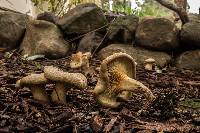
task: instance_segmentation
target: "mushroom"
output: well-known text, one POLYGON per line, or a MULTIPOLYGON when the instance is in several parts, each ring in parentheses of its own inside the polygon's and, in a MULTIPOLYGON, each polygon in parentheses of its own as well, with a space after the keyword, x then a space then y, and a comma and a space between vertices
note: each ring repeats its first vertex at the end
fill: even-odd
POLYGON ((51 66, 45 66, 44 69, 44 73, 46 78, 50 80, 55 81, 55 88, 52 93, 51 97, 53 102, 61 103, 62 104, 66 104, 66 100, 65 89, 67 85, 72 86, 74 86, 80 88, 86 88, 87 86, 87 80, 85 76, 83 74, 79 73, 71 73, 65 72, 55 67, 51 66))
POLYGON ((137 92, 144 93, 144 94, 150 101, 154 99, 154 96, 152 92, 144 85, 140 82, 132 78, 135 78, 136 70, 136 66, 135 62, 132 57, 125 53, 116 53, 112 55, 103 60, 101 65, 100 68, 100 76, 96 86, 94 90, 93 91, 96 96, 98 102, 104 106, 112 108, 116 108, 120 105, 120 101, 118 101, 119 96, 120 97, 126 100, 130 97, 126 96, 129 94, 126 92, 137 92))
POLYGON ((26 86, 30 88, 34 99, 44 102, 49 102, 49 99, 47 93, 46 93, 44 85, 49 82, 48 81, 45 77, 44 74, 45 73, 40 73, 42 74, 32 74, 25 77, 24 77, 16 82, 16 86, 17 88, 26 86))
POLYGON ((155 59, 151 58, 149 58, 145 60, 145 69, 151 71, 153 68, 154 62, 155 64, 155 59))
POLYGON ((77 54, 72 54, 70 65, 71 68, 81 68, 85 69, 89 68, 89 60, 91 56, 91 53, 89 52, 84 53, 80 52, 75 53, 77 54))

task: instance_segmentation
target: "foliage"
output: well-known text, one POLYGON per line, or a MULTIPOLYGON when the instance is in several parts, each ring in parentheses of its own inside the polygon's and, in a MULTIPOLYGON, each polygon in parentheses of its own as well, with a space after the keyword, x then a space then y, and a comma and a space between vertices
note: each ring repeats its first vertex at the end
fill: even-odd
MULTIPOLYGON (((114 1, 113 6, 113 11, 116 12, 122 12, 126 14, 134 14, 141 17, 148 16, 162 17, 163 16, 169 15, 169 10, 166 9, 156 2, 157 1, 151 0, 145 0, 144 4, 142 4, 137 0, 135 0, 136 3, 138 7, 139 8, 131 9, 130 3, 124 0, 112 0, 114 1)), ((55 13, 55 14, 60 16, 64 14, 68 10, 77 5, 83 3, 91 2, 95 3, 99 6, 105 10, 109 10, 109 4, 108 0, 32 0, 32 1, 35 5, 41 9, 41 5, 45 2, 49 3, 48 4, 48 11, 55 13)))
MULTIPOLYGON (((122 12, 126 14, 133 14, 140 17, 150 16, 159 17, 165 16, 169 15, 171 11, 160 5, 160 4, 153 0, 145 0, 145 2, 143 4, 137 0, 135 0, 136 4, 137 4, 137 8, 133 9, 132 10, 130 5, 128 5, 130 4, 124 1, 120 1, 118 0, 113 3, 113 11, 116 12, 122 12)), ((104 9, 109 10, 108 6, 108 2, 106 6, 105 7, 104 5, 104 9)), ((105 5, 105 3, 103 4, 105 5)))
POLYGON ((119 12, 123 12, 123 13, 127 14, 131 15, 129 14, 133 14, 133 11, 130 6, 126 5, 128 4, 123 2, 117 1, 119 2, 114 2, 113 7, 113 11, 119 12))
POLYGON ((84 3, 96 3, 98 5, 100 4, 100 0, 31 0, 34 4, 37 7, 41 10, 44 10, 42 6, 43 3, 47 3, 48 5, 48 11, 52 12, 59 16, 63 15, 65 13, 73 7, 79 4, 84 3))
POLYGON ((59 16, 59 15, 63 15, 66 11, 68 7, 67 6, 67 0, 30 0, 35 4, 33 5, 37 7, 41 10, 44 10, 42 6, 45 2, 46 3, 48 4, 48 11, 52 12, 59 16))
POLYGON ((141 10, 140 10, 134 13, 138 16, 141 17, 149 16, 160 17, 167 16, 171 14, 172 14, 172 12, 166 8, 162 6, 158 3, 155 1, 150 0, 146 1, 142 6, 141 4, 141 10))

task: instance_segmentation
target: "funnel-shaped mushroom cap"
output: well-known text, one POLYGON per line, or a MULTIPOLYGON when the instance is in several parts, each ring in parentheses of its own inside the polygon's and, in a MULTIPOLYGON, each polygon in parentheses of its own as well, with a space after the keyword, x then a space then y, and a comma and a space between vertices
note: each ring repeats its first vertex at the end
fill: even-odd
MULTIPOLYGON (((131 78, 136 78, 136 63, 131 56, 125 53, 116 53, 108 57, 104 60, 102 62, 100 69, 100 76, 101 78, 99 79, 94 91, 94 93, 98 94, 99 93, 105 89, 106 82, 109 82, 109 80, 114 80, 112 79, 108 79, 110 74, 109 72, 112 70, 120 71, 125 75, 126 75, 131 78)), ((129 95, 126 91, 121 93, 123 93, 124 94, 118 94, 123 97, 124 96, 129 95)))
POLYGON ((144 85, 138 81, 134 80, 136 72, 136 64, 131 56, 128 55, 124 53, 117 53, 108 57, 104 60, 103 61, 100 68, 100 77, 94 91, 97 97, 97 99, 102 105, 113 108, 117 107, 121 103, 117 102, 117 97, 124 91, 140 92, 145 94, 145 95, 148 99, 152 100, 154 97, 151 91, 144 85))
POLYGON ((45 66, 44 69, 44 73, 46 78, 49 79, 53 81, 61 82, 75 86, 75 87, 84 88, 87 86, 87 80, 85 76, 83 74, 79 73, 71 73, 65 72, 55 67, 51 66, 45 66))
POLYGON ((17 84, 18 88, 20 86, 28 86, 45 84, 49 81, 45 78, 44 73, 40 73, 42 74, 32 74, 22 78, 23 79, 18 80, 16 84, 17 84))

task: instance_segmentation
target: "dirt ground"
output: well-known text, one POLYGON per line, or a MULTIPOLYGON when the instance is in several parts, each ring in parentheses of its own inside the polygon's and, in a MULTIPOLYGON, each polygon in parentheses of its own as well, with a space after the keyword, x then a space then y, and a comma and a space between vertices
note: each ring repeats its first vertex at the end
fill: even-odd
MULTIPOLYGON (((82 91, 75 88, 67 88, 66 92, 68 104, 66 105, 44 104, 34 100, 30 91, 29 88, 24 88, 16 89, 15 84, 18 79, 31 73, 42 73, 44 65, 52 65, 69 72, 81 72, 81 70, 73 70, 69 68, 69 57, 57 60, 42 59, 34 61, 30 61, 22 60, 20 56, 15 52, 5 57, 0 52, 0 132, 4 133, 17 132, 51 132, 55 133, 62 132, 74 132, 72 133, 86 132, 90 133, 97 132, 127 133, 134 132, 196 132, 200 132, 200 72, 194 72, 187 70, 180 70, 170 67, 161 73, 157 73, 154 71, 146 71, 142 65, 137 66, 137 79, 149 87, 156 96, 156 100, 147 106, 144 106, 149 102, 140 94, 133 94, 132 98, 127 102, 125 102, 117 109, 111 109, 103 107, 96 102, 94 96, 91 92, 94 88, 98 78, 98 69, 95 69, 100 66, 100 61, 96 59, 92 59, 89 74, 86 75, 88 79, 88 87, 82 91), (181 102, 188 98, 190 98, 190 102, 181 102)), ((49 84, 45 86, 49 95, 53 89, 53 84, 49 84)))

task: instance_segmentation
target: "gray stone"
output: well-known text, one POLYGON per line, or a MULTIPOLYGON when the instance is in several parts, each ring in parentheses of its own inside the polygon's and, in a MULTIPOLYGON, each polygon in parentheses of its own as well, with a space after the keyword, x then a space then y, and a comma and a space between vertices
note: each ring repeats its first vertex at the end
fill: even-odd
POLYGON ((94 30, 99 28, 107 24, 107 21, 102 11, 99 7, 92 3, 85 3, 87 4, 82 4, 77 6, 71 10, 66 13, 62 18, 57 21, 57 25, 59 25, 66 35, 73 34, 82 34, 87 33, 94 30))
POLYGON ((79 51, 83 53, 90 52, 90 53, 94 52, 94 51, 99 45, 103 39, 103 37, 99 34, 95 32, 91 32, 93 33, 90 33, 86 35, 80 40, 77 51, 79 51))
POLYGON ((29 21, 24 39, 20 47, 20 51, 22 51, 22 54, 25 55, 31 56, 34 55, 45 55, 46 58, 55 59, 63 57, 66 55, 70 48, 69 44, 65 42, 59 29, 57 26, 52 23, 42 20, 33 20, 29 21))
POLYGON ((177 34, 178 36, 178 30, 174 23, 173 24, 170 20, 163 18, 153 18, 151 19, 146 19, 142 21, 141 22, 138 26, 137 30, 136 31, 136 44, 150 49, 162 51, 170 51, 177 48, 179 46, 178 39, 177 34))
POLYGON ((185 24, 184 24, 181 31, 181 40, 182 44, 188 46, 186 47, 196 46, 200 48, 200 23, 196 22, 190 22, 185 24))
POLYGON ((115 19, 110 25, 108 29, 108 38, 109 40, 114 42, 117 43, 117 42, 120 43, 132 43, 134 41, 135 37, 135 33, 139 20, 139 18, 133 15, 129 15, 125 16, 121 16, 115 19))
POLYGON ((200 24, 200 15, 198 14, 193 13, 189 13, 188 15, 190 23, 191 22, 199 22, 200 24))
POLYGON ((19 46, 22 39, 25 31, 26 19, 28 16, 26 18, 26 15, 18 13, 8 12, 10 11, 3 11, 5 12, 0 12, 0 47, 9 50, 13 49, 19 46))
POLYGON ((132 56, 138 64, 143 64, 146 59, 151 58, 155 59, 157 65, 161 67, 164 67, 166 65, 171 61, 171 57, 167 54, 163 52, 153 51, 148 50, 140 47, 134 47, 130 45, 118 44, 113 44, 104 48, 98 53, 98 57, 102 60, 111 55, 115 53, 121 52, 126 53, 132 56))
POLYGON ((192 51, 187 51, 181 54, 176 60, 176 67, 186 69, 196 70, 200 71, 200 50, 194 50, 192 51))
POLYGON ((54 13, 50 12, 44 12, 37 15, 37 20, 43 20, 54 23, 55 24, 58 19, 58 18, 54 13))

